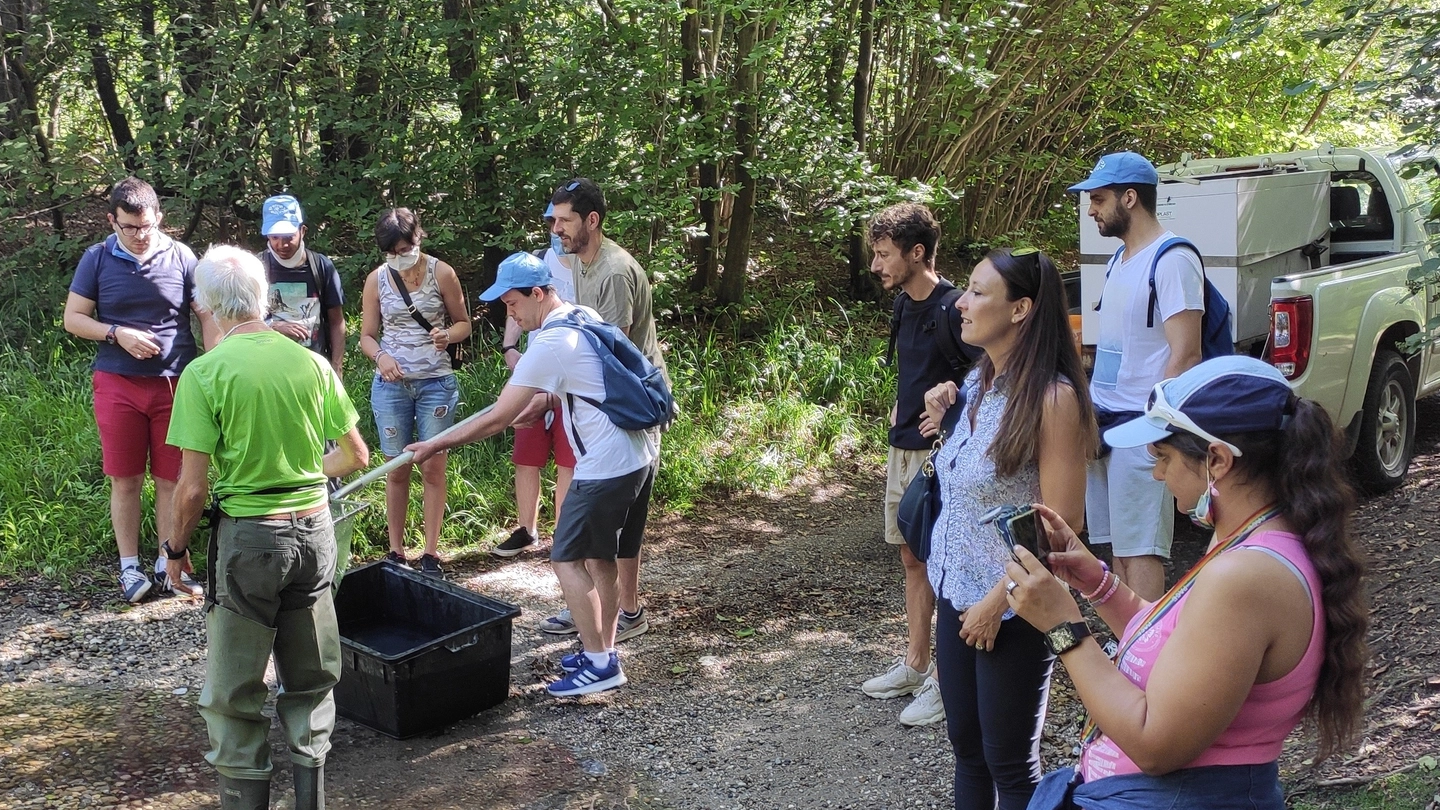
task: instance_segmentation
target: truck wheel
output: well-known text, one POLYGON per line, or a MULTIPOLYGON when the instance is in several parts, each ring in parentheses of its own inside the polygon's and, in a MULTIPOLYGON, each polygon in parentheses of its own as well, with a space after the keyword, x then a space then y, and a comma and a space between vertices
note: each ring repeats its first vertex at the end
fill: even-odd
POLYGON ((1408 368, 1397 353, 1387 350, 1377 352, 1368 383, 1363 408, 1361 425, 1354 459, 1361 486, 1368 492, 1379 493, 1396 487, 1403 481, 1413 455, 1415 410, 1414 385, 1408 368))

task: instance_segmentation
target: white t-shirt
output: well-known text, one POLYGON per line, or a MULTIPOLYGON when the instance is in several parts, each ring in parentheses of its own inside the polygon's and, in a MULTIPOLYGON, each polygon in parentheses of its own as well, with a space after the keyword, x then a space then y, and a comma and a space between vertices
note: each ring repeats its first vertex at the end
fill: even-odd
MULTIPOLYGON (((615 426, 601 410, 583 400, 582 396, 603 402, 605 393, 602 365, 587 338, 574 329, 566 327, 544 328, 546 324, 564 317, 576 307, 563 303, 546 317, 540 329, 531 332, 529 346, 516 365, 510 380, 513 385, 539 389, 557 395, 562 403, 564 429, 576 456, 574 479, 593 480, 616 478, 650 465, 658 458, 658 450, 649 432, 623 430, 615 426)), ((595 311, 585 306, 583 310, 597 321, 601 320, 595 311)))
POLYGON ((1091 397, 1095 407, 1110 411, 1143 411, 1154 385, 1163 379, 1171 353, 1162 324, 1171 317, 1186 310, 1203 311, 1203 269, 1194 251, 1181 247, 1173 248, 1161 257, 1155 273, 1157 301, 1153 327, 1146 326, 1149 301, 1149 270, 1156 248, 1175 234, 1167 232, 1127 260, 1121 260, 1112 266, 1102 294, 1095 362, 1090 388, 1091 397))
POLYGON ((561 300, 567 303, 576 303, 575 288, 573 270, 566 262, 566 258, 556 253, 553 248, 546 251, 544 258, 551 275, 552 284, 561 300))

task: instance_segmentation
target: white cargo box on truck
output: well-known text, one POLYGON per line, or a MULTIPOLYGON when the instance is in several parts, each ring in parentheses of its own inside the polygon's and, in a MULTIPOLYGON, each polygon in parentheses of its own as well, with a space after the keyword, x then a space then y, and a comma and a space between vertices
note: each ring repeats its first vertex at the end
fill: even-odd
MULTIPOLYGON (((1230 303, 1234 315, 1232 339, 1238 345, 1263 341, 1269 332, 1268 312, 1272 278, 1313 268, 1309 245, 1325 246, 1329 231, 1330 179, 1329 171, 1269 169, 1194 177, 1184 181, 1160 176, 1156 214, 1162 226, 1193 242, 1202 254, 1207 278, 1230 303)), ((1102 237, 1089 213, 1089 194, 1082 193, 1080 201, 1081 303, 1083 344, 1094 345, 1098 336, 1099 320, 1096 304, 1101 298, 1108 261, 1123 244, 1118 238, 1102 237)), ((1324 264, 1324 251, 1317 262, 1324 264)))

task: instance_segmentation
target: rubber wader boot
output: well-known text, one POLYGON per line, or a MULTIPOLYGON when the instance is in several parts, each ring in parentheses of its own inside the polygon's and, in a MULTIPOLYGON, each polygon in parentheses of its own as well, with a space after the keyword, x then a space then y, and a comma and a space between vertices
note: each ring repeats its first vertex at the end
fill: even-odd
POLYGON ((274 644, 275 664, 281 688, 276 700, 276 712, 281 722, 295 764, 310 767, 322 765, 329 750, 336 714, 333 690, 341 674, 341 646, 333 602, 327 589, 309 608, 281 611, 276 616, 277 633, 274 644))
POLYGON ((233 779, 220 774, 219 779, 221 810, 269 810, 270 784, 269 780, 233 779))
POLYGON ((297 765, 294 768, 294 783, 295 801, 294 810, 324 810, 325 806, 324 777, 324 766, 311 768, 297 765))
POLYGON ((231 780, 268 780, 272 767, 268 737, 270 721, 262 711, 269 694, 264 677, 276 631, 219 605, 213 605, 206 614, 208 646, 206 677, 199 701, 200 713, 206 722, 211 744, 205 758, 231 780))

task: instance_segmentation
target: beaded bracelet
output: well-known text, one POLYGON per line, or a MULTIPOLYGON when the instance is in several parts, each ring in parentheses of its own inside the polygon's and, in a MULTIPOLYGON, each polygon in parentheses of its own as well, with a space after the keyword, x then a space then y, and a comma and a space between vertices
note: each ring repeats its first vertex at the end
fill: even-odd
POLYGON ((1096 600, 1092 600, 1091 603, 1094 606, 1099 606, 1104 604, 1112 598, 1116 593, 1120 584, 1118 576, 1110 574, 1112 581, 1110 586, 1103 596, 1096 600))
POLYGON ((1107 563, 1102 560, 1100 563, 1102 570, 1102 576, 1100 581, 1092 592, 1088 594, 1082 592, 1081 596, 1088 601, 1093 601, 1094 597, 1101 593, 1106 585, 1107 576, 1110 574, 1110 569, 1107 563))

